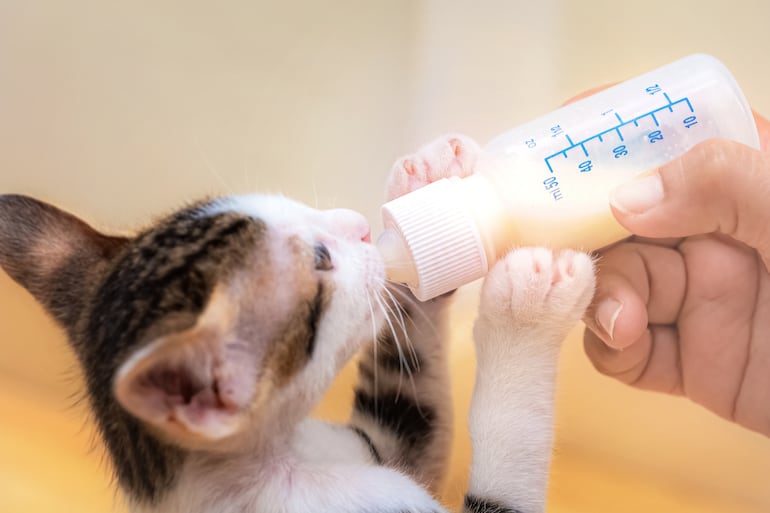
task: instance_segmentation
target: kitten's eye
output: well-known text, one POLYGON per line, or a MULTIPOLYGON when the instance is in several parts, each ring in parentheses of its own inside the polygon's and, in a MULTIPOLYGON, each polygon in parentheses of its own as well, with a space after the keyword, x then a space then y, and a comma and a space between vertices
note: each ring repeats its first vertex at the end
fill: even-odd
POLYGON ((317 270, 326 271, 331 270, 334 268, 328 248, 322 243, 317 243, 314 249, 315 269, 317 270))

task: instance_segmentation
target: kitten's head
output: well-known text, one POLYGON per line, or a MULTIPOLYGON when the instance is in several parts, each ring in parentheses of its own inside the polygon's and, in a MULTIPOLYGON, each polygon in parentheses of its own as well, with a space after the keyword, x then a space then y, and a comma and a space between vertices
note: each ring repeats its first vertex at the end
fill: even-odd
POLYGON ((369 241, 369 228, 362 216, 347 210, 318 211, 281 197, 263 195, 223 199, 195 205, 166 218, 133 238, 102 235, 71 215, 27 197, 0 195, 0 265, 18 282, 29 290, 66 330, 84 370, 91 402, 108 442, 137 427, 115 426, 134 418, 160 439, 180 447, 224 450, 241 444, 243 437, 268 436, 307 413, 351 355, 379 329, 383 316, 377 305, 384 278, 382 262, 369 241))

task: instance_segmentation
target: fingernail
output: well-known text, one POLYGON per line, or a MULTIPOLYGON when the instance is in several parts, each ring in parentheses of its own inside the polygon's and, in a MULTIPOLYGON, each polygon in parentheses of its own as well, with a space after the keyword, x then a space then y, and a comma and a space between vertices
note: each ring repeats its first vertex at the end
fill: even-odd
POLYGON ((657 173, 643 178, 636 179, 630 182, 617 187, 612 193, 610 199, 610 203, 617 209, 630 214, 640 214, 654 207, 662 201, 663 197, 663 188, 661 178, 657 173))
POLYGON ((597 308, 595 317, 596 321, 610 338, 612 341, 614 334, 614 329, 616 321, 623 308, 623 304, 615 299, 609 298, 600 302, 597 308))

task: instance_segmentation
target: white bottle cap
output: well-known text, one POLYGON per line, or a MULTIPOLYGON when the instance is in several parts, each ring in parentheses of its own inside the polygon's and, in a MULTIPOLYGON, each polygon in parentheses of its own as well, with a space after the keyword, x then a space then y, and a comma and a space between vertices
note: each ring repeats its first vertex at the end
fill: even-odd
POLYGON ((385 231, 378 240, 377 245, 385 261, 389 280, 405 283, 419 300, 424 301, 453 290, 462 285, 484 276, 488 271, 488 261, 478 227, 463 194, 461 178, 440 180, 385 204, 382 209, 385 231))

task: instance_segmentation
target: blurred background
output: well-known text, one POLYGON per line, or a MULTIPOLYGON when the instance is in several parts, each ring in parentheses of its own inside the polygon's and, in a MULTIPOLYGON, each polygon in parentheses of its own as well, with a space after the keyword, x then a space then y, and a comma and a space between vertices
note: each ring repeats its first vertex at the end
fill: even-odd
MULTIPOLYGON (((195 1, 1 0, 0 5, 0 192, 27 193, 54 203, 106 229, 128 231, 195 197, 253 191, 280 192, 318 207, 349 207, 365 213, 377 233, 384 181, 392 161, 438 135, 454 130, 482 140, 552 109, 583 89, 636 75, 690 53, 707 52, 721 59, 734 73, 756 111, 770 115, 770 3, 765 0, 527 1, 510 0, 454 2, 431 0, 266 2, 253 0, 195 1)), ((770 441, 722 421, 684 400, 633 390, 596 374, 583 354, 578 328, 566 343, 558 395, 557 444, 550 498, 551 512, 757 512, 770 510, 770 441)), ((25 292, 0 271, 0 512, 87 512, 124 511, 114 493, 84 406, 76 403, 79 381, 62 336, 25 292)), ((456 505, 464 490, 469 454, 464 424, 473 372, 470 333, 478 290, 472 286, 457 295, 453 333, 457 434, 451 475, 443 499, 456 505)), ((343 375, 317 413, 323 417, 346 418, 352 373, 343 375)))

